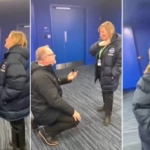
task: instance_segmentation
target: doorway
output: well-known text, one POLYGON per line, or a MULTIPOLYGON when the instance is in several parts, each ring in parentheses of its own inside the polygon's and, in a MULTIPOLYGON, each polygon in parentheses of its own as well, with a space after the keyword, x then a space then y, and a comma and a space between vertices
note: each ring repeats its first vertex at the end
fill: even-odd
POLYGON ((81 65, 83 65, 85 62, 85 26, 86 28, 85 19, 85 10, 84 8, 72 7, 65 7, 51 6, 51 16, 52 34, 52 38, 53 50, 56 55, 56 62, 57 60, 56 66, 56 70, 71 67, 75 67, 81 65))

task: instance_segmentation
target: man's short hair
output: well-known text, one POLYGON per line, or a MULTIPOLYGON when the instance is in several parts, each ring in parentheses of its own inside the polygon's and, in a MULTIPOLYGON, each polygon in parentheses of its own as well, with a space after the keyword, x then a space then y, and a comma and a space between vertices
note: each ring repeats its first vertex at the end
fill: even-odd
POLYGON ((46 55, 48 49, 49 50, 50 49, 48 45, 43 46, 39 47, 36 51, 36 59, 37 61, 41 61, 46 55))

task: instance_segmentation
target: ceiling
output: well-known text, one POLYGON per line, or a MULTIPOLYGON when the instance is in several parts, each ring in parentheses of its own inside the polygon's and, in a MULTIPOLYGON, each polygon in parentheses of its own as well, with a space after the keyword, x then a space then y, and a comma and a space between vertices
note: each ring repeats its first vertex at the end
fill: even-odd
MULTIPOLYGON (((150 0, 122 0, 123 12, 123 18, 124 22, 142 21, 150 21, 150 0)), ((30 7, 30 0, 0 0, 0 17, 4 17, 2 18, 9 16, 16 16, 21 14, 22 16, 25 15, 29 15, 30 7)), ((120 5, 118 4, 122 1, 120 0, 113 0, 113 4, 112 1, 110 4, 110 0, 100 0, 102 4, 107 4, 108 7, 109 3, 111 7, 115 7, 112 5, 120 5)), ((108 10, 109 12, 109 9, 108 10)))
POLYGON ((12 16, 16 15, 16 16, 21 14, 22 15, 29 15, 30 7, 29 3, 31 2, 28 0, 0 0, 0 16, 7 16, 5 17, 12 15, 12 16))

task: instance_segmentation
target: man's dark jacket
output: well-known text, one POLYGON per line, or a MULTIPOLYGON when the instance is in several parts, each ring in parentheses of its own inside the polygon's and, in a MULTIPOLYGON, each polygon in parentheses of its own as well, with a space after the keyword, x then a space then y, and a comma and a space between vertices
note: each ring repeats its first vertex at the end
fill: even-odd
POLYGON ((55 122, 55 121, 59 116, 61 113, 65 113, 71 116, 73 115, 74 111, 73 107, 63 100, 62 95, 62 90, 60 86, 61 84, 65 84, 70 82, 66 79, 68 78, 61 79, 56 77, 56 75, 51 65, 47 66, 41 66, 39 65, 35 62, 34 61, 31 65, 31 74, 32 72, 31 81, 31 106, 32 112, 35 118, 39 125, 50 125, 55 122))

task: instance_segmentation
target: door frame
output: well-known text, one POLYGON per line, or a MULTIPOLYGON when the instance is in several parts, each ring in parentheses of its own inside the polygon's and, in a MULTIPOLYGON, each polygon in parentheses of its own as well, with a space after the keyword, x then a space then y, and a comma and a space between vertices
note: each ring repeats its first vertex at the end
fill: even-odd
POLYGON ((16 28, 18 31, 18 27, 21 26, 27 26, 25 25, 30 26, 27 28, 31 28, 30 25, 30 23, 23 23, 21 24, 17 24, 16 28))
POLYGON ((88 35, 87 37, 88 29, 87 31, 88 27, 88 12, 86 7, 75 5, 68 5, 54 4, 50 4, 50 22, 51 36, 52 49, 54 49, 54 45, 53 36, 54 35, 53 31, 53 27, 52 23, 53 19, 52 10, 53 7, 66 7, 75 8, 79 8, 84 9, 85 14, 83 15, 85 15, 85 19, 84 22, 86 26, 85 25, 85 30, 84 33, 85 31, 84 35, 85 33, 84 37, 85 35, 84 46, 85 46, 84 55, 83 64, 86 65, 86 61, 87 55, 86 57, 86 52, 88 48, 88 46, 87 42, 88 38, 87 39, 88 35))
POLYGON ((139 62, 143 60, 138 60, 138 58, 140 55, 139 50, 138 52, 137 40, 135 34, 135 30, 133 24, 131 27, 133 35, 135 47, 136 49, 137 59, 140 72, 141 76, 143 75, 142 64, 139 62))

